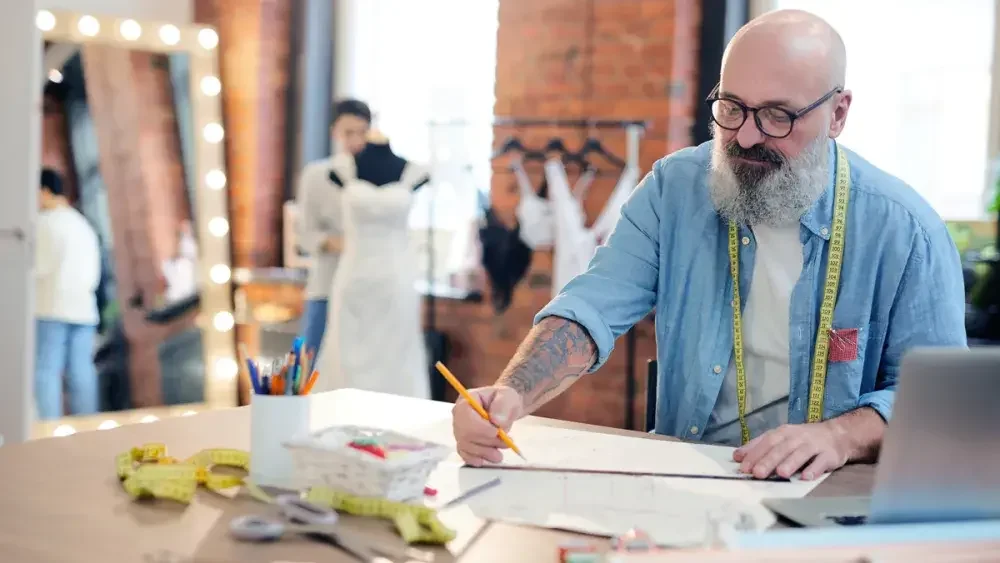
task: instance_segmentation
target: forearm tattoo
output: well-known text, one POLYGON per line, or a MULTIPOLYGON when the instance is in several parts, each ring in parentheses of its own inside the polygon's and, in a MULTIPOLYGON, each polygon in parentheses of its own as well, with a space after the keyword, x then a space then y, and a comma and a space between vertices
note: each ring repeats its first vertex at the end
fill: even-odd
POLYGON ((526 410, 530 413, 569 387, 573 382, 595 364, 597 352, 596 345, 585 329, 577 323, 558 317, 548 317, 533 327, 496 383, 513 388, 522 396, 526 410))

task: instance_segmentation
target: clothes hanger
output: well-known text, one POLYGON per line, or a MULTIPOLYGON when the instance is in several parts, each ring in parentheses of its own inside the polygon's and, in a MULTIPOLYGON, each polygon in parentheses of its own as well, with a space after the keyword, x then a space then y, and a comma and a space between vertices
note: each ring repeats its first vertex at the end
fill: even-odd
POLYGON ((619 157, 613 154, 604 147, 600 140, 595 137, 588 137, 579 151, 574 156, 579 159, 586 161, 585 156, 591 153, 596 153, 605 158, 605 160, 618 167, 623 168, 626 166, 626 162, 619 157))
POLYGON ((512 152, 521 153, 523 160, 527 161, 530 160, 545 161, 545 156, 544 152, 531 150, 525 147, 519 138, 511 136, 506 139, 497 151, 491 156, 491 160, 498 158, 512 152))
POLYGON ((555 152, 560 154, 564 164, 577 164, 580 168, 581 172, 588 168, 589 163, 580 155, 571 151, 566 147, 562 138, 557 137, 553 137, 548 143, 543 151, 544 153, 549 154, 555 152))

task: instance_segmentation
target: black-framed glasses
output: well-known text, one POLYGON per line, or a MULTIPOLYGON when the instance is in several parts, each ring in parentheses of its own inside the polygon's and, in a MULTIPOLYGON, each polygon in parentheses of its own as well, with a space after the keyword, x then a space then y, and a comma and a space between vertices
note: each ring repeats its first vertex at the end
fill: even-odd
POLYGON ((812 111, 843 90, 840 86, 834 88, 812 103, 797 111, 790 111, 779 106, 771 105, 759 107, 750 107, 737 100, 718 96, 719 85, 716 86, 706 100, 710 107, 713 121, 721 128, 732 131, 739 130, 752 112, 754 121, 758 129, 766 136, 773 138, 784 138, 790 135, 795 121, 812 111))

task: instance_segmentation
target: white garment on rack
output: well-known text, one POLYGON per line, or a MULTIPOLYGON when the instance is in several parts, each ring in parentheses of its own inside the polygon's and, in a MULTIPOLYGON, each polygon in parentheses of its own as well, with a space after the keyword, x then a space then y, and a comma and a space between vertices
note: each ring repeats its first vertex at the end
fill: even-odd
POLYGON ((314 390, 323 391, 344 388, 354 388, 419 398, 430 398, 428 366, 420 315, 420 297, 414 286, 418 269, 408 226, 414 183, 426 173, 408 163, 399 181, 378 187, 357 177, 353 157, 338 154, 332 160, 332 167, 344 184, 341 199, 344 245, 332 284, 327 324, 318 365, 321 372, 314 390))
POLYGON ((581 201, 574 197, 569 187, 569 183, 564 164, 557 159, 549 159, 545 164, 545 172, 554 213, 555 233, 552 284, 552 293, 555 297, 571 279, 585 272, 598 246, 610 233, 621 214, 621 208, 636 185, 638 176, 638 167, 627 165, 592 229, 586 227, 586 217, 581 201))
POLYGON ((551 247, 553 243, 553 226, 552 207, 549 201, 539 196, 535 190, 521 162, 516 160, 512 166, 520 194, 520 200, 516 209, 516 213, 520 228, 519 233, 521 239, 531 250, 551 247))
POLYGON ((582 205, 597 174, 596 169, 590 168, 583 172, 574 185, 572 192, 574 198, 582 205))
POLYGON ((621 214, 621 210, 640 180, 638 165, 627 165, 623 171, 603 209, 591 228, 595 235, 599 244, 603 243, 610 235, 616 225, 621 214))
MULTIPOLYGON (((516 160, 512 165, 513 170, 520 193, 520 201, 517 208, 516 213, 520 227, 520 238, 531 249, 541 249, 550 248, 554 242, 554 228, 553 207, 551 201, 539 196, 532 184, 521 162, 516 160)), ((596 170, 586 170, 573 186, 572 195, 577 201, 582 203, 596 175, 596 170)))

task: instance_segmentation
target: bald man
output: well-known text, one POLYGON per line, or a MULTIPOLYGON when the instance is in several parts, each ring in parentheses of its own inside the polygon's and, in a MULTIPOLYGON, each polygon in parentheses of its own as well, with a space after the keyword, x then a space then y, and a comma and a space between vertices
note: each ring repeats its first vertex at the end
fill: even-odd
MULTIPOLYGON (((737 33, 724 54, 720 84, 708 101, 713 115, 713 141, 676 152, 658 161, 630 198, 610 239, 597 251, 586 272, 576 278, 536 316, 535 325, 495 385, 473 391, 504 429, 560 394, 582 376, 598 369, 610 356, 617 338, 652 310, 655 314, 658 366, 656 433, 738 447, 733 454, 742 471, 762 479, 774 473, 811 479, 849 462, 874 460, 892 410, 902 356, 914 346, 966 346, 963 277, 958 253, 942 220, 913 189, 835 142, 846 125, 853 94, 845 88, 845 48, 838 34, 823 20, 800 11, 777 11, 753 20, 737 33)), ((473 465, 501 460, 496 431, 461 400, 452 411, 458 452, 473 465)))

